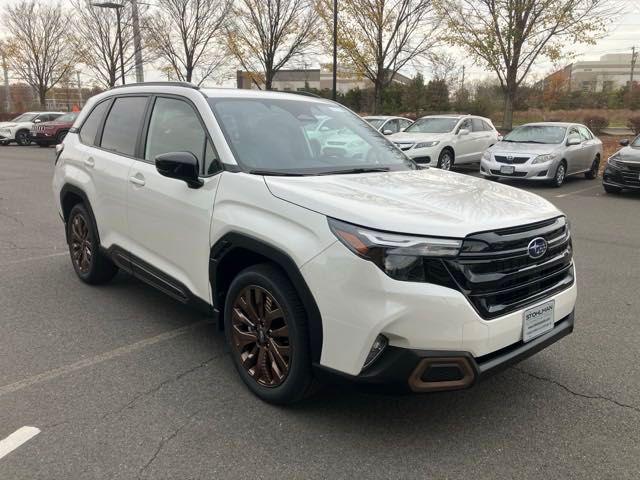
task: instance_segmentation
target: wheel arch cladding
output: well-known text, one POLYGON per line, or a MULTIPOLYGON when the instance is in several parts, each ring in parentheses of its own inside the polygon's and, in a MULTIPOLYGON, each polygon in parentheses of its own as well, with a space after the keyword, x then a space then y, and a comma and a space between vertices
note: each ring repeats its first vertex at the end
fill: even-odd
POLYGON ((60 191, 60 204, 62 208, 64 224, 67 224, 71 210, 79 203, 83 204, 87 210, 95 227, 96 240, 100 245, 100 240, 95 217, 91 205, 85 192, 77 186, 69 184, 65 184, 60 191))
MULTIPOLYGON (((274 264, 281 268, 291 282, 304 306, 306 312, 312 362, 319 363, 321 354, 323 334, 322 323, 319 309, 312 294, 299 269, 291 257, 283 251, 251 236, 234 232, 230 232, 221 237, 211 249, 210 257, 209 272, 214 307, 222 319, 226 293, 234 277, 241 271, 249 266, 267 262, 274 264)), ((219 325, 224 325, 220 320, 219 325)))

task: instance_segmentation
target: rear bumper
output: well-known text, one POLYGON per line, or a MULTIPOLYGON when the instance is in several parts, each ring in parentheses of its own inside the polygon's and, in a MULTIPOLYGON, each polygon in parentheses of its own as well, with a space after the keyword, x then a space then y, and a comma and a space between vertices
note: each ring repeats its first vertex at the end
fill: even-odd
POLYGON ((455 390, 472 387, 480 381, 533 355, 571 333, 574 327, 574 311, 559 320, 551 331, 526 343, 520 341, 492 353, 479 357, 473 357, 469 352, 459 351, 439 351, 419 350, 396 347, 388 347, 377 361, 370 367, 357 376, 348 375, 322 366, 316 366, 316 375, 322 379, 328 379, 334 382, 349 382, 368 390, 419 393, 455 390))

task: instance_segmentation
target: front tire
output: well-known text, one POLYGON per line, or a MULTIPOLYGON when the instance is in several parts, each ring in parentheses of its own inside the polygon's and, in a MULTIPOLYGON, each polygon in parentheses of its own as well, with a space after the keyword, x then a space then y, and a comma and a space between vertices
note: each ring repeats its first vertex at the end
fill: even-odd
POLYGON ((68 132, 69 131, 63 131, 59 133, 56 138, 57 142, 57 144, 59 144, 63 143, 64 140, 68 132))
POLYGON ((446 148, 441 151, 438 160, 437 167, 443 170, 451 170, 454 162, 454 157, 453 153, 450 149, 446 148))
POLYGON ((83 204, 77 204, 71 210, 67 224, 67 238, 72 264, 77 275, 83 282, 94 285, 106 283, 116 275, 118 268, 101 252, 96 227, 89 212, 83 204))
POLYGON ((16 133, 16 134, 15 138, 18 145, 23 146, 27 146, 31 144, 31 139, 28 131, 26 130, 21 130, 16 133))
POLYGON ((558 166, 553 180, 552 181, 552 186, 557 188, 561 187, 564 183, 566 176, 566 165, 564 161, 562 161, 558 166))
POLYGON ((293 403, 307 396, 313 383, 305 310, 291 282, 279 268, 270 264, 261 264, 244 269, 232 282, 227 293, 224 312, 225 333, 235 367, 243 381, 254 394, 266 402, 283 405, 293 403))

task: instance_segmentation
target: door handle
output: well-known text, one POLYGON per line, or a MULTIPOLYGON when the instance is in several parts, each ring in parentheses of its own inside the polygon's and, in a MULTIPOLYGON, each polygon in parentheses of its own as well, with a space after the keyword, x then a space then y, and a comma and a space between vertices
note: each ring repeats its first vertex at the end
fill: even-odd
POLYGON ((91 157, 87 157, 89 158, 84 159, 84 162, 85 166, 92 168, 95 166, 95 160, 91 157))
POLYGON ((129 178, 130 182, 138 186, 144 186, 145 184, 145 179, 139 174, 135 174, 137 175, 132 176, 129 178))

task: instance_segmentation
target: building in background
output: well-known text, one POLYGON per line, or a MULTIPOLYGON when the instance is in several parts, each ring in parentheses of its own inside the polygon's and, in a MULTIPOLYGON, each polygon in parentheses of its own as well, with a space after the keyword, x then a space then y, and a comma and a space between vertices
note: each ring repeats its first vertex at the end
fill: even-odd
MULTIPOLYGON (((548 76, 543 80, 545 88, 551 85, 562 86, 566 91, 604 92, 615 90, 625 86, 630 82, 632 65, 632 53, 624 54, 608 54, 601 56, 599 60, 574 62, 548 76)), ((634 80, 638 78, 638 68, 636 68, 634 80)))
MULTIPOLYGON (((281 70, 275 74, 272 86, 274 90, 285 91, 301 91, 310 89, 321 90, 332 88, 332 74, 331 65, 315 69, 295 69, 281 70)), ((337 79, 337 92, 344 93, 355 88, 365 89, 373 87, 372 82, 368 79, 358 75, 347 69, 339 68, 337 79)), ((252 79, 252 76, 259 79, 259 75, 253 75, 249 72, 237 70, 237 88, 244 89, 257 89, 258 87, 252 79)), ((394 82, 405 84, 410 83, 410 78, 398 73, 394 77, 394 82)))

